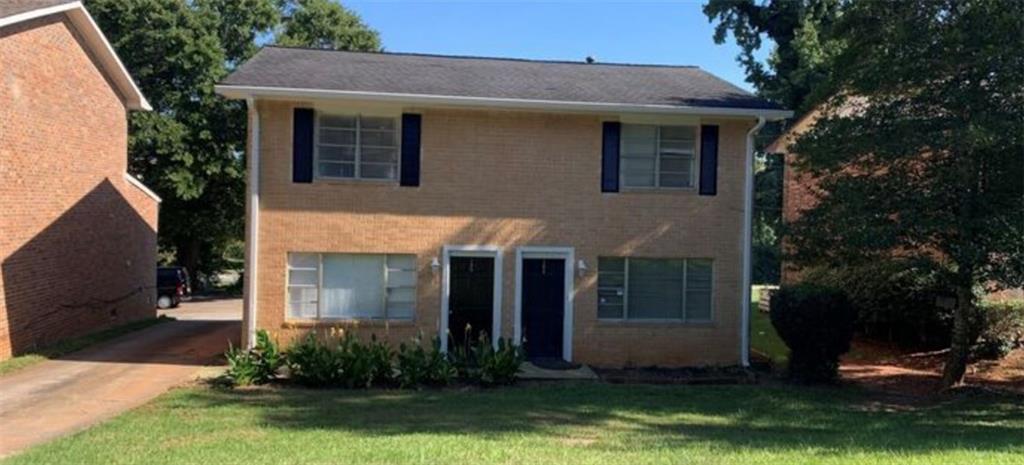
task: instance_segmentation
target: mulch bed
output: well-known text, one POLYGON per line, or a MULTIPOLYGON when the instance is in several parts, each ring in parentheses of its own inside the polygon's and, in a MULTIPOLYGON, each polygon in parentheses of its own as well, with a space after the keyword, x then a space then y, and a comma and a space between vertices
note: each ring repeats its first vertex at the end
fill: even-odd
POLYGON ((619 384, 656 384, 679 385, 712 385, 735 384, 754 384, 758 382, 758 375, 753 371, 735 367, 711 367, 677 368, 646 367, 642 368, 609 369, 594 368, 595 373, 599 376, 602 381, 619 384))

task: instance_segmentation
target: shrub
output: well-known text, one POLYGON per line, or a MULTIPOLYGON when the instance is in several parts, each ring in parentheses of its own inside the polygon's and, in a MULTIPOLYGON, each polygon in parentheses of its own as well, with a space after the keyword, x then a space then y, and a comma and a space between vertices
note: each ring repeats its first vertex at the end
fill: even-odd
POLYGON ((520 366, 525 360, 525 355, 521 346, 515 345, 502 338, 498 338, 496 350, 486 332, 481 332, 477 339, 462 345, 454 347, 449 351, 452 361, 455 366, 460 377, 469 381, 486 385, 501 385, 514 383, 520 366))
POLYGON ((394 352, 384 343, 377 340, 373 334, 369 343, 363 344, 349 332, 341 338, 338 351, 341 358, 342 381, 345 386, 351 388, 367 388, 377 385, 386 385, 391 383, 394 378, 393 367, 394 352))
POLYGON ((514 383, 518 374, 520 366, 525 360, 525 354, 521 346, 512 344, 502 337, 497 340, 497 350, 486 335, 482 335, 476 348, 476 358, 479 368, 479 381, 485 385, 506 385, 514 383))
POLYGON ((342 368, 343 364, 341 355, 336 344, 322 342, 315 334, 311 333, 289 348, 287 355, 287 362, 291 378, 296 382, 303 385, 313 387, 322 387, 335 386, 341 384, 342 378, 342 368))
POLYGON ((367 388, 377 385, 390 385, 394 379, 394 352, 386 343, 378 341, 374 334, 368 343, 363 343, 352 334, 332 329, 329 335, 317 337, 313 332, 289 349, 287 359, 292 378, 298 383, 312 387, 332 387, 367 388))
POLYGON ((1016 302, 985 302, 980 307, 980 314, 977 319, 978 326, 976 342, 972 349, 972 354, 975 358, 986 359, 1001 359, 1014 349, 1024 346, 1024 302, 1018 301, 1016 302))
POLYGON ((240 385, 263 384, 268 382, 276 376, 277 372, 284 363, 285 359, 278 347, 266 331, 261 330, 256 333, 256 345, 247 351, 230 345, 225 355, 229 365, 226 375, 233 385, 240 385))
POLYGON ((400 387, 406 388, 424 385, 437 386, 448 385, 457 374, 456 370, 448 358, 440 349, 440 339, 436 337, 432 339, 429 351, 422 346, 422 333, 407 344, 405 343, 400 344, 397 356, 397 381, 400 387))
POLYGON ((853 334, 856 312, 845 294, 834 289, 807 284, 784 286, 772 296, 770 319, 780 337, 790 349, 789 372, 792 378, 807 382, 824 382, 834 380, 838 375, 839 356, 848 351, 853 334))
POLYGON ((902 347, 927 350, 946 348, 950 345, 954 310, 937 305, 937 299, 952 296, 950 288, 941 278, 942 273, 934 269, 919 267, 897 260, 889 260, 865 266, 848 267, 840 269, 811 269, 804 274, 803 281, 810 284, 843 290, 857 313, 856 332, 868 338, 893 343, 902 347))

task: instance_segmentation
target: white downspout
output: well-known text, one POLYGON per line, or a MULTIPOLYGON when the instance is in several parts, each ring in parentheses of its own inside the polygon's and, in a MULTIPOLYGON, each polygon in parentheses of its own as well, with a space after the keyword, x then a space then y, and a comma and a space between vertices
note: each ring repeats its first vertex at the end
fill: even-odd
POLYGON ((757 123, 748 131, 746 139, 745 174, 742 258, 742 291, 740 332, 741 336, 740 351, 740 362, 743 367, 749 367, 749 353, 750 347, 749 340, 752 268, 751 270, 752 240, 754 169, 754 135, 765 125, 765 117, 758 117, 757 123))
POLYGON ((260 120, 255 98, 251 97, 246 99, 250 117, 251 138, 250 145, 249 187, 249 206, 246 243, 247 249, 247 258, 245 269, 246 319, 246 347, 251 348, 255 346, 256 341, 258 280, 257 275, 258 271, 259 207, 260 138, 260 120))

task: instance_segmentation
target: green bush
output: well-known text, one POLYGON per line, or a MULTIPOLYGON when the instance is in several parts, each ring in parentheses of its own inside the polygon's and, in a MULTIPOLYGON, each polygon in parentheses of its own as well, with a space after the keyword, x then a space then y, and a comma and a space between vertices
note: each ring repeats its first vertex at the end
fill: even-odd
POLYGON ((953 320, 953 309, 937 306, 937 299, 952 296, 950 288, 941 278, 941 273, 933 269, 917 267, 903 261, 891 260, 869 265, 836 269, 812 269, 805 272, 803 279, 804 283, 844 290, 858 315, 855 329, 858 334, 874 340, 889 342, 907 348, 930 350, 949 347, 953 320))
POLYGON ((395 354, 387 344, 377 340, 375 335, 365 344, 351 333, 337 332, 332 330, 331 334, 320 337, 312 333, 289 349, 287 359, 290 372, 293 380, 300 384, 312 387, 332 387, 365 388, 390 385, 394 379, 393 359, 395 354))
POLYGON ((369 343, 364 344, 349 332, 341 338, 338 351, 341 358, 342 381, 345 386, 351 388, 365 388, 388 385, 394 380, 393 366, 394 352, 384 343, 377 340, 373 334, 369 343))
POLYGON ((856 312, 846 295, 839 290, 808 284, 801 284, 794 286, 784 286, 772 295, 770 316, 772 324, 781 338, 790 349, 789 374, 794 379, 806 382, 826 382, 835 380, 838 376, 839 356, 848 352, 853 335, 856 312))
POLYGON ((449 384, 457 374, 456 370, 448 358, 440 349, 440 339, 436 337, 432 339, 429 351, 423 347, 421 334, 408 343, 401 343, 397 354, 397 381, 400 387, 407 388, 425 385, 430 386, 441 386, 449 384))
POLYGON ((521 346, 515 345, 502 338, 498 338, 496 350, 486 332, 481 332, 477 340, 461 345, 452 347, 449 351, 451 359, 457 370, 459 377, 471 382, 487 385, 502 385, 514 383, 518 373, 520 365, 525 361, 525 354, 521 346))
POLYGON ((337 343, 326 343, 311 332, 304 338, 290 347, 287 353, 287 363, 291 379, 299 384, 311 387, 323 387, 336 386, 342 384, 342 374, 343 360, 337 343))
POLYGON ((277 345, 263 329, 256 333, 256 345, 251 349, 245 350, 231 345, 225 355, 229 365, 226 375, 233 385, 241 385, 264 384, 276 377, 278 371, 285 361, 285 357, 280 351, 277 345))
POLYGON ((978 325, 976 342, 972 349, 972 354, 975 358, 984 359, 1001 359, 1014 349, 1024 346, 1024 302, 1018 301, 1016 302, 985 302, 980 307, 980 314, 977 320, 978 325))
POLYGON ((475 357, 479 367, 479 381, 485 385, 506 385, 514 383, 518 374, 520 366, 525 360, 525 354, 521 346, 513 344, 501 337, 497 341, 496 350, 487 336, 483 334, 475 350, 477 352, 475 357))

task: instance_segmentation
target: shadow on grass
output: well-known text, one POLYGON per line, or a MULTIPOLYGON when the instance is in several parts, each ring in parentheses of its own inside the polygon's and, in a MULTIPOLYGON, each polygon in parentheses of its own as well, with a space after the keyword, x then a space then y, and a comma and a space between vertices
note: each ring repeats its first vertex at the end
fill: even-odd
POLYGON ((825 453, 876 452, 906 453, 955 450, 1004 451, 1024 450, 1024 406, 1018 398, 991 397, 955 398, 933 406, 907 411, 872 411, 864 408, 864 395, 850 389, 747 386, 625 386, 561 383, 487 390, 379 391, 308 390, 295 388, 242 391, 199 390, 176 401, 203 408, 238 407, 258 409, 261 420, 269 427, 294 430, 339 430, 362 435, 463 434, 489 439, 511 433, 538 433, 569 437, 584 435, 615 436, 630 447, 682 447, 694 443, 712 443, 733 447, 766 450, 814 449, 825 453))

